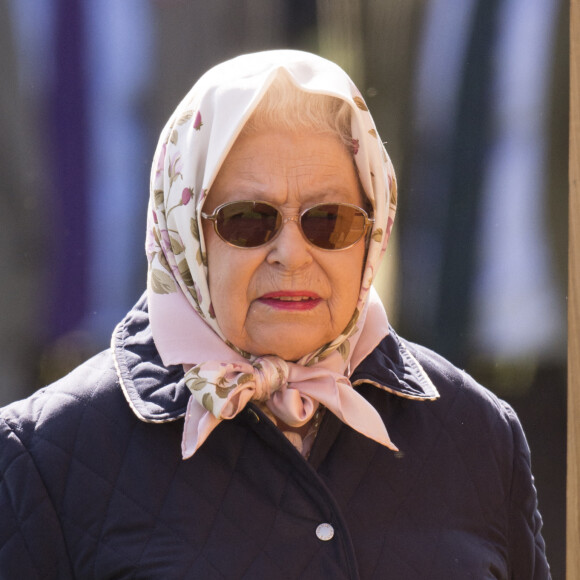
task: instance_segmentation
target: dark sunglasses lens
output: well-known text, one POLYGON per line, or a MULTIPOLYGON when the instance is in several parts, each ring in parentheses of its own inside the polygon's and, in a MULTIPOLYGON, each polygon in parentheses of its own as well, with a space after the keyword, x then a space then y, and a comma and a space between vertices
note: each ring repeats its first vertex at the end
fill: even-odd
POLYGON ((255 247, 265 244, 274 236, 280 225, 280 214, 275 208, 264 203, 244 202, 235 202, 222 207, 217 214, 216 227, 219 234, 223 239, 235 246, 248 248, 255 247))
POLYGON ((360 209, 346 205, 336 204, 324 204, 313 207, 304 213, 301 220, 302 229, 307 239, 313 244, 323 249, 343 249, 356 243, 365 233, 365 216, 360 209))

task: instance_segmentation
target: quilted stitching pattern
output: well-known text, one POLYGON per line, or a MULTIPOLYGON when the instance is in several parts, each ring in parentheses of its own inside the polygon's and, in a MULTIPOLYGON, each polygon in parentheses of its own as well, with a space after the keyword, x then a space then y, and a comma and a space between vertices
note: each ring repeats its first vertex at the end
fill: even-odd
MULTIPOLYGON (((339 540, 325 544, 316 538, 315 529, 319 522, 336 519, 317 493, 315 499, 298 484, 290 462, 283 460, 277 447, 281 444, 294 460, 304 461, 280 434, 273 447, 265 447, 244 419, 227 423, 212 436, 204 450, 187 463, 180 459, 181 422, 157 425, 138 422, 131 413, 110 370, 96 382, 87 378, 105 360, 110 366, 110 353, 103 353, 97 360, 79 369, 62 384, 41 392, 27 404, 28 416, 14 416, 14 408, 6 412, 34 461, 23 450, 2 469, 10 485, 1 487, 6 493, 15 493, 20 479, 29 475, 17 464, 18 480, 12 476, 13 463, 24 461, 29 470, 36 464, 45 484, 19 497, 29 497, 24 512, 16 518, 25 526, 30 513, 36 522, 62 523, 62 528, 49 537, 25 527, 22 538, 31 536, 45 546, 34 565, 34 579, 45 569, 41 554, 50 553, 57 538, 69 550, 75 578, 242 578, 291 578, 350 577, 339 540), (51 498, 55 513, 43 514, 43 507, 51 498), (276 469, 263 473, 262 462, 270 462, 276 469), (280 552, 280 545, 289 547, 288 551, 280 552), (298 554, 290 547, 301 546, 298 554), (92 385, 86 390, 78 385, 92 385)), ((14 536, 20 534, 15 524, 3 529, 0 571, 14 536)), ((49 571, 42 577, 62 577, 49 571)), ((12 515, 4 521, 17 519, 12 515)))
MULTIPOLYGON (((507 545, 507 489, 505 478, 512 465, 498 465, 494 449, 469 449, 465 446, 473 443, 473 438, 461 433, 461 422, 450 421, 449 417, 462 412, 461 398, 465 395, 460 391, 444 411, 444 421, 438 416, 432 405, 422 407, 431 420, 412 429, 407 428, 413 402, 401 401, 391 419, 390 429, 402 452, 397 456, 387 456, 378 449, 367 448, 363 440, 354 445, 344 442, 354 457, 359 457, 361 469, 349 487, 333 485, 333 491, 341 494, 340 501, 345 510, 356 545, 364 543, 365 560, 359 558, 362 578, 382 578, 382 572, 395 557, 405 578, 425 578, 426 571, 434 578, 463 577, 486 578, 492 566, 498 578, 507 578, 507 551, 502 547, 507 545), (378 498, 375 511, 370 511, 364 500, 369 497, 378 498), (408 547, 417 544, 421 545, 421 559, 408 547), (456 564, 450 568, 448 559, 457 559, 456 564), (423 431, 423 427, 429 429, 430 438, 423 431), (383 478, 375 474, 389 474, 383 478)), ((345 457, 332 457, 324 467, 334 473, 345 457)))
MULTIPOLYGON (((2 411, 0 470, 0 574, 1 578, 259 578, 394 578, 508 578, 541 580, 548 578, 525 441, 512 410, 432 353, 409 346, 442 395, 436 402, 420 402, 402 399, 365 384, 359 390, 378 408, 402 452, 395 455, 326 415, 312 454, 318 457, 315 471, 264 416, 256 423, 249 412, 220 425, 191 460, 183 461, 180 455, 181 419, 159 424, 138 421, 124 400, 109 353, 103 353, 55 385, 2 411), (336 536, 329 542, 319 541, 314 531, 321 521, 333 524, 336 536)), ((168 407, 180 408, 173 383, 168 407)))
POLYGON ((46 550, 35 526, 38 519, 47 523, 42 532, 57 538, 61 536, 57 518, 52 505, 37 471, 30 462, 27 454, 6 422, 0 419, 0 437, 3 442, 1 458, 0 481, 0 570, 1 578, 12 578, 47 579, 67 576, 68 562, 63 543, 56 541, 52 550, 46 550))

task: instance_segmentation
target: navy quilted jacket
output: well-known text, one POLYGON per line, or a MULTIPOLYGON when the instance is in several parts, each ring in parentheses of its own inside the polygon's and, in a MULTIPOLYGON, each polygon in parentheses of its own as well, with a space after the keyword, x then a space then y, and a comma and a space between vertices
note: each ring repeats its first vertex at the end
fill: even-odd
POLYGON ((358 434, 327 412, 308 462, 303 458, 272 423, 251 403, 235 420, 222 422, 192 459, 182 460, 180 450, 184 410, 189 396, 179 368, 163 368, 150 335, 146 310, 142 303, 116 330, 114 348, 91 359, 57 383, 0 411, 0 579, 297 579, 465 579, 512 578, 528 580, 549 578, 529 461, 529 450, 513 410, 435 353, 403 341, 393 333, 361 364, 352 378, 360 392, 376 406, 401 452, 395 453, 358 434), (441 397, 432 401, 435 386, 441 397))

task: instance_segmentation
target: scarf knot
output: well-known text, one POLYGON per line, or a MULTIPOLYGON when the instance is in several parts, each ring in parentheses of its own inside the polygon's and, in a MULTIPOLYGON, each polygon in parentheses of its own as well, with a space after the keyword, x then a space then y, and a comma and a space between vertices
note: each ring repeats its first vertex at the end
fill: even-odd
MULTIPOLYGON (((307 367, 287 362, 276 356, 262 356, 252 362, 228 362, 208 361, 185 370, 185 381, 192 394, 186 413, 183 443, 183 458, 191 456, 221 420, 231 420, 242 411, 250 400, 265 403, 270 412, 289 426, 298 427, 308 423, 321 403, 342 421, 357 431, 393 450, 398 450, 391 442, 381 418, 372 405, 353 389, 348 378, 342 374, 323 367, 307 367)), ((340 356, 336 351, 332 356, 336 359, 340 356)))
POLYGON ((252 363, 246 362, 222 363, 215 361, 210 361, 196 365, 185 372, 185 381, 193 396, 203 407, 218 419, 230 419, 237 415, 246 405, 251 400, 262 402, 269 400, 275 392, 286 387, 288 382, 289 370, 288 364, 281 358, 274 356, 265 356, 257 359, 252 363))
POLYGON ((252 399, 260 402, 267 401, 271 397, 273 393, 287 386, 288 382, 289 368, 287 362, 276 356, 265 356, 256 359, 252 365, 254 369, 255 392, 252 399))

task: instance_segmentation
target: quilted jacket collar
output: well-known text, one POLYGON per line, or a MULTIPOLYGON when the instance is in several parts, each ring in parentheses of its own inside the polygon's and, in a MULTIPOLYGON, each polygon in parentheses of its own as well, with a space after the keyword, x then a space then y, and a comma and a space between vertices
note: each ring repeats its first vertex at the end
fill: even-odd
MULTIPOLYGON (((148 422, 165 422, 175 420, 184 416, 190 393, 184 382, 182 367, 178 366, 165 367, 155 346, 151 332, 145 295, 143 295, 136 305, 115 329, 112 338, 112 350, 119 381, 129 405, 139 419, 148 422)), ((354 386, 366 382, 395 395, 419 401, 439 398, 437 390, 419 363, 407 348, 404 342, 392 331, 369 356, 358 366, 351 377, 354 386)))

